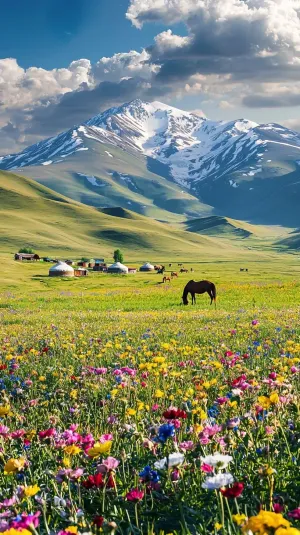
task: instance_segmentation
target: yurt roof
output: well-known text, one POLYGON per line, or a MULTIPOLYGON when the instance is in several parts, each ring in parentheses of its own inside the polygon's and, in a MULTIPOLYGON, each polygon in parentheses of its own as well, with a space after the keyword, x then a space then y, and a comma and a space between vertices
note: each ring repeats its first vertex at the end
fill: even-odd
POLYGON ((115 262, 117 263, 114 263, 107 268, 110 269, 114 269, 118 270, 116 269, 127 271, 128 269, 127 267, 119 262, 115 262))
POLYGON ((154 271, 154 266, 148 262, 147 262, 142 266, 140 267, 147 269, 153 269, 154 271))
POLYGON ((59 261, 58 263, 51 267, 49 271, 54 272, 74 272, 74 269, 69 265, 64 262, 59 261))

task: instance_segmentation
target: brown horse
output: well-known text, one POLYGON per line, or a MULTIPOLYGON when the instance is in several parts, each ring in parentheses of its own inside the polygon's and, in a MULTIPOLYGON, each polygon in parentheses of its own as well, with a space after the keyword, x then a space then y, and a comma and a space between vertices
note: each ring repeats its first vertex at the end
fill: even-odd
POLYGON ((182 299, 184 305, 188 305, 188 294, 190 293, 192 297, 192 304, 196 304, 196 299, 195 294, 201 294, 208 293, 211 299, 211 305, 214 300, 216 308, 216 288, 213 282, 205 280, 197 282, 197 281, 192 280, 187 283, 184 289, 182 299))
POLYGON ((164 283, 168 282, 166 281, 171 282, 171 278, 170 277, 166 277, 166 275, 163 279, 163 283, 164 283))
POLYGON ((188 273, 188 269, 182 268, 180 269, 180 273, 188 273))
POLYGON ((178 273, 176 272, 171 272, 171 278, 178 278, 178 273))

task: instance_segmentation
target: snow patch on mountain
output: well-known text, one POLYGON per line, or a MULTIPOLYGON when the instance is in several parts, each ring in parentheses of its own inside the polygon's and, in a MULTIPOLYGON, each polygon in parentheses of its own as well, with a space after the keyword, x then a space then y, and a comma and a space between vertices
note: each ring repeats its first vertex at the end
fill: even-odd
MULTIPOLYGON (((142 101, 138 99, 119 107, 114 107, 93 117, 80 126, 73 128, 54 137, 38 143, 17 154, 0 157, 0 168, 8 170, 31 166, 56 164, 60 161, 82 151, 89 151, 90 141, 118 148, 135 156, 139 155, 156 160, 167 166, 174 181, 184 187, 195 191, 206 181, 215 181, 226 177, 234 182, 226 181, 232 188, 236 182, 230 175, 239 171, 244 176, 254 176, 262 171, 264 164, 270 162, 265 160, 267 151, 274 152, 274 145, 286 147, 296 151, 300 149, 300 134, 276 124, 259 125, 254 122, 244 119, 227 122, 210 120, 156 101, 151 103, 142 101)), ((94 176, 84 175, 94 186, 99 186, 94 176)), ((110 150, 104 150, 105 155, 113 159, 110 150)), ((127 175, 119 175, 123 180, 127 175)))

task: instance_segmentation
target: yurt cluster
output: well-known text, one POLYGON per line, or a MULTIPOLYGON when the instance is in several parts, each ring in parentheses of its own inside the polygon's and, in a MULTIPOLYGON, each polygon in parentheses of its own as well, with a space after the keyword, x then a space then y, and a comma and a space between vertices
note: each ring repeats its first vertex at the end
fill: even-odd
MULTIPOLYGON (((68 261, 59 261, 49 269, 49 277, 78 277, 87 276, 90 270, 93 271, 111 274, 120 274, 124 275, 131 274, 135 274, 138 270, 136 267, 129 267, 119 262, 116 262, 108 266, 103 262, 99 263, 95 262, 96 263, 91 262, 87 263, 81 262, 79 266, 73 267, 74 262, 68 261)), ((152 265, 148 261, 139 268, 140 272, 154 272, 156 268, 152 265)))

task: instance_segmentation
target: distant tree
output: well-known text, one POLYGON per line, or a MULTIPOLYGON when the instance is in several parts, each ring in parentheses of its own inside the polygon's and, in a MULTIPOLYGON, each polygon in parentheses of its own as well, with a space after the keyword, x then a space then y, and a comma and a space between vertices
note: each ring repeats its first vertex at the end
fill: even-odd
POLYGON ((23 247, 19 249, 19 253, 30 254, 34 254, 34 250, 31 248, 27 247, 23 247))
POLYGON ((124 260, 122 252, 121 253, 120 249, 118 249, 114 251, 114 253, 113 257, 115 262, 118 262, 123 263, 124 260))
POLYGON ((81 260, 81 262, 89 262, 90 259, 86 257, 82 257, 81 260))

